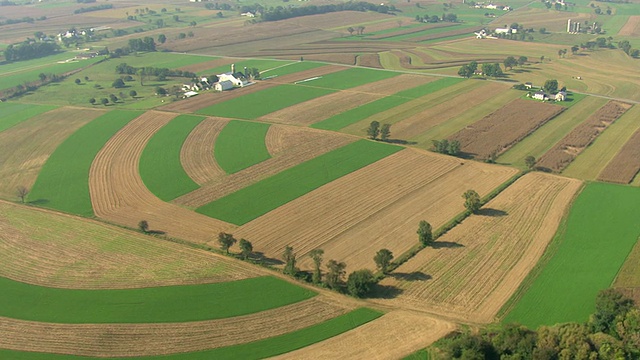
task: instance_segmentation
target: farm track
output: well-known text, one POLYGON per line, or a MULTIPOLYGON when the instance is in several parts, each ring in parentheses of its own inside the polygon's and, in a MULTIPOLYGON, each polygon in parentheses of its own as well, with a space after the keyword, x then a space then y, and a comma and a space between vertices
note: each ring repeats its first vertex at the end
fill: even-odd
POLYGON ((498 311, 515 291, 521 282, 535 265, 553 236, 572 199, 581 186, 581 181, 539 173, 532 173, 524 176, 483 207, 479 215, 474 215, 437 240, 433 247, 426 248, 381 282, 382 286, 398 289, 401 294, 395 299, 378 301, 391 306, 407 306, 456 317, 461 320, 486 323, 494 321, 498 311))
POLYGON ((100 218, 136 229, 139 220, 148 220, 151 229, 164 232, 169 236, 202 243, 212 238, 217 233, 228 230, 234 226, 171 204, 163 202, 152 194, 144 185, 139 175, 138 168, 140 156, 146 144, 154 133, 176 116, 176 114, 150 111, 132 121, 115 135, 96 156, 91 168, 89 180, 91 199, 95 213, 100 218))
POLYGON ((176 323, 138 324, 60 324, 26 321, 0 317, 0 348, 28 351, 51 352, 62 354, 105 357, 146 356, 199 351, 247 343, 284 334, 305 328, 346 313, 349 309, 325 298, 317 296, 308 300, 254 314, 217 320, 176 323))
POLYGON ((0 133, 0 180, 0 196, 12 200, 16 198, 16 187, 21 186, 31 189, 43 165, 56 148, 69 136, 82 126, 106 112, 84 108, 63 107, 36 116, 0 133))
POLYGON ((180 160, 185 171, 191 179, 199 185, 203 184, 225 174, 225 173, 218 165, 213 154, 215 142, 220 132, 229 121, 226 119, 210 117, 202 121, 189 135, 185 141, 181 150, 180 156, 180 160))
POLYGON ((415 229, 422 216, 428 218, 436 226, 447 221, 462 209, 462 201, 458 201, 465 187, 464 182, 474 176, 478 176, 478 182, 483 182, 486 176, 495 178, 495 184, 488 180, 487 192, 517 171, 507 168, 470 164, 461 165, 459 160, 406 149, 343 177, 282 206, 236 230, 235 235, 253 239, 254 248, 272 256, 278 256, 287 244, 292 246, 298 255, 299 266, 304 269, 312 269, 312 262, 306 256, 312 249, 321 248, 325 251, 325 259, 335 259, 346 263, 349 271, 362 268, 374 268, 373 257, 376 251, 383 247, 388 248, 397 254, 407 250, 415 243, 406 239, 415 237, 415 229), (446 196, 432 207, 425 203, 442 194, 442 184, 448 184, 453 188, 453 196, 446 196), (442 211, 444 202, 450 207, 452 200, 460 203, 458 207, 453 206, 447 211, 442 211), (316 219, 325 219, 320 224, 316 219), (375 188, 375 196, 370 192, 375 188), (457 175, 448 176, 449 172, 457 175), (402 211, 405 207, 411 210, 402 211))
POLYGON ((454 330, 456 326, 452 323, 432 318, 421 314, 398 310, 390 312, 375 320, 350 331, 313 345, 273 358, 278 360, 295 359, 335 359, 342 358, 367 360, 372 359, 382 359, 401 358, 427 346, 454 330))
MULTIPOLYGON (((286 169, 353 142, 356 138, 334 133, 330 133, 318 130, 305 128, 292 128, 284 131, 295 134, 291 139, 285 140, 293 145, 289 148, 286 144, 284 147, 278 144, 282 141, 274 139, 277 135, 267 133, 266 139, 268 151, 274 156, 267 160, 233 174, 216 178, 205 184, 199 189, 175 199, 173 202, 186 207, 197 208, 280 172, 286 169), (278 156, 272 153, 274 146, 283 150, 278 156)), ((284 125, 272 125, 272 128, 284 125)))
POLYGON ((598 176, 598 180, 626 184, 631 182, 640 170, 640 130, 637 130, 613 159, 607 165, 598 176))

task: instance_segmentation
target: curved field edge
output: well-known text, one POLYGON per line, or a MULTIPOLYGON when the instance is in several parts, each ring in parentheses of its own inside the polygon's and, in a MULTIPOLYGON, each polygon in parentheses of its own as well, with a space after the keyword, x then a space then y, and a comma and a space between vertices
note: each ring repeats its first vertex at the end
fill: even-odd
POLYGON ((2 116, 0 120, 0 132, 8 129, 37 115, 56 109, 56 106, 41 105, 10 103, 4 103, 0 102, 0 112, 2 116))
POLYGON ((147 144, 141 155, 139 166, 140 175, 146 187, 155 195, 163 201, 169 201, 199 188, 199 185, 188 176, 181 163, 181 149, 186 139, 196 126, 206 118, 190 115, 180 115, 173 119, 153 135, 147 144))
POLYGON ((403 149, 402 147, 364 140, 359 140, 286 170, 231 194, 198 208, 197 212, 215 218, 238 225, 242 225, 286 203, 341 177, 403 149))
POLYGON ((640 233, 640 223, 636 221, 640 214, 637 204, 640 200, 640 190, 632 187, 600 183, 588 184, 575 201, 567 218, 566 227, 562 227, 557 239, 558 243, 547 249, 548 262, 540 269, 538 274, 526 279, 520 292, 521 297, 512 299, 505 309, 509 310, 502 322, 517 322, 532 328, 564 322, 584 322, 594 310, 594 299, 599 291, 611 285, 637 240, 640 233))
POLYGON ((89 193, 89 173, 93 159, 110 138, 133 119, 141 115, 142 111, 132 111, 114 110, 95 119, 68 137, 51 155, 43 167, 29 195, 29 201, 38 205, 83 216, 94 216, 89 193))
MULTIPOLYGON (((232 120, 221 131, 216 140, 214 148, 214 154, 217 164, 228 174, 232 174, 259 163, 268 159, 271 157, 266 147, 265 140, 270 124, 251 122, 232 120)), ((212 154, 202 154, 202 156, 209 156, 212 154)))
POLYGON ((3 292, 0 296, 0 316, 33 321, 64 323, 134 323, 179 322, 218 319, 244 315, 279 307, 301 301, 317 295, 316 293, 271 276, 265 276, 234 281, 208 284, 172 286, 136 289, 100 290, 60 289, 31 285, 0 277, 0 288, 3 292))
MULTIPOLYGON (((367 308, 360 308, 348 313, 306 328, 286 334, 248 343, 203 351, 168 355, 156 356, 135 357, 135 359, 186 359, 190 360, 201 359, 259 359, 274 356, 302 348, 322 341, 351 330, 382 316, 380 312, 367 308)), ((24 359, 68 359, 70 355, 65 355, 19 351, 0 349, 0 357, 12 358, 17 360, 24 359)), ((76 356, 73 359, 94 359, 94 357, 76 356)))

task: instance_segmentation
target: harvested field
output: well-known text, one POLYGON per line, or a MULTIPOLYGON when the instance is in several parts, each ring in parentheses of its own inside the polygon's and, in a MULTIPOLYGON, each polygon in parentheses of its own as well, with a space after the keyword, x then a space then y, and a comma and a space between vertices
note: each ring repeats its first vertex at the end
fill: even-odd
MULTIPOLYGON (((395 23, 395 16, 373 12, 346 11, 331 13, 306 16, 305 15, 303 23, 305 27, 322 29, 325 30, 330 30, 337 27, 346 26, 351 26, 356 24, 389 19, 393 19, 395 23)), ((287 24, 294 24, 299 25, 302 19, 296 18, 295 18, 278 21, 278 23, 287 24)))
POLYGON ((291 245, 298 255, 299 266, 304 269, 312 269, 312 264, 306 255, 315 248, 322 248, 325 252, 325 259, 334 259, 346 262, 348 272, 362 268, 374 268, 373 255, 381 248, 388 248, 397 255, 409 249, 415 242, 415 228, 420 220, 427 219, 436 228, 448 221, 464 209, 460 196, 473 178, 477 189, 483 196, 517 172, 513 169, 470 162, 461 163, 459 159, 406 149, 330 183, 316 190, 290 202, 237 229, 234 235, 250 239, 256 250, 272 256, 278 256, 286 245, 291 245), (376 189, 375 196, 371 196, 369 189, 376 189), (316 219, 324 219, 320 223, 316 219))
POLYGON ((631 182, 640 170, 640 129, 633 134, 633 135, 616 155, 603 170, 598 177, 598 180, 626 184, 631 182))
POLYGON ((452 323, 428 317, 422 314, 400 311, 392 311, 373 321, 358 328, 319 343, 280 356, 274 359, 284 360, 289 359, 336 359, 340 358, 357 359, 397 359, 424 348, 455 329, 457 327, 452 323))
POLYGON ((367 40, 379 40, 393 37, 402 35, 406 35, 415 33, 430 29, 437 28, 452 26, 452 23, 441 22, 439 23, 431 23, 426 25, 414 27, 403 29, 396 31, 390 32, 386 32, 382 34, 370 36, 367 37, 367 40))
POLYGON ((357 58, 356 64, 359 66, 374 68, 378 68, 382 69, 383 67, 380 62, 379 54, 375 53, 376 54, 367 54, 359 55, 357 58))
POLYGON ((518 99, 501 108, 450 137, 448 141, 460 141, 462 152, 477 159, 485 159, 499 155, 560 113, 564 111, 565 107, 528 100, 518 99))
POLYGON ((553 237, 560 222, 571 201, 581 185, 580 181, 539 173, 530 173, 520 179, 483 207, 478 215, 474 215, 437 240, 434 245, 423 250, 380 283, 402 292, 396 299, 380 301, 386 303, 426 309, 466 320, 491 323, 503 304, 507 301, 536 263, 553 237))
POLYGON ((406 40, 408 41, 417 42, 421 42, 453 36, 466 34, 470 34, 469 37, 473 37, 472 33, 481 29, 481 26, 465 26, 465 27, 455 30, 448 31, 431 34, 417 37, 413 37, 406 40))
MULTIPOLYGON (((201 62, 196 64, 184 66, 179 68, 179 70, 187 71, 191 72, 196 73, 204 71, 221 66, 228 65, 237 62, 238 59, 230 58, 219 58, 209 61, 201 62)), ((207 73, 203 75, 208 75, 207 73)))
POLYGON ((96 215, 109 221, 135 228, 141 219, 147 220, 151 228, 165 232, 169 236, 199 242, 205 242, 211 239, 212 235, 230 229, 232 225, 210 218, 162 201, 153 195, 144 185, 138 172, 139 158, 146 144, 152 135, 173 118, 175 114, 150 111, 132 121, 108 141, 96 157, 90 171, 89 184, 92 204, 96 215))
POLYGON ((615 101, 610 101, 593 114, 569 133, 552 148, 542 156, 536 164, 537 167, 550 171, 559 172, 565 168, 587 147, 595 140, 598 135, 629 109, 631 105, 615 101))
POLYGON ((181 149, 180 160, 185 171, 192 180, 200 185, 225 174, 215 160, 213 153, 215 142, 221 130, 228 122, 228 120, 219 118, 208 118, 203 121, 190 133, 181 149))
POLYGON ((176 323, 134 324, 59 324, 17 320, 0 317, 0 348, 41 352, 52 352, 64 354, 103 357, 116 357, 147 356, 199 351, 247 343, 285 334, 311 326, 346 313, 349 309, 325 298, 315 297, 308 300, 277 308, 249 315, 217 320, 176 323))
POLYGON ((129 288, 206 283, 237 280, 260 275, 260 271, 228 258, 165 241, 99 222, 59 214, 35 208, 26 208, 0 201, 0 250, 0 276, 35 285, 60 288, 92 289, 129 288))
POLYGON ((305 54, 305 58, 306 60, 326 62, 333 63, 349 65, 356 65, 356 60, 357 54, 353 53, 328 53, 326 54, 305 54))
POLYGON ((278 173, 284 170, 312 159, 327 152, 334 150, 357 140, 356 138, 311 129, 278 125, 272 125, 267 133, 265 141, 268 150, 272 158, 236 173, 222 177, 218 177, 205 184, 200 188, 173 201, 177 204, 193 208, 197 208, 278 173), (277 134, 285 134, 286 139, 282 139, 282 135, 277 134))
POLYGON ((631 36, 636 37, 640 35, 640 15, 631 15, 625 24, 618 33, 619 36, 631 36))
POLYGON ((456 96, 444 102, 434 106, 426 110, 411 116, 393 125, 392 132, 393 138, 404 139, 412 138, 463 113, 464 112, 481 104, 500 93, 509 90, 510 85, 492 82, 494 83, 480 84, 485 86, 473 88, 473 83, 469 84, 472 90, 456 96))
POLYGON ((104 111, 81 108, 71 108, 67 107, 54 110, 34 117, 0 133, 0 180, 0 196, 12 200, 16 200, 16 187, 21 186, 31 189, 42 167, 54 150, 70 135, 85 124, 104 113, 104 111))

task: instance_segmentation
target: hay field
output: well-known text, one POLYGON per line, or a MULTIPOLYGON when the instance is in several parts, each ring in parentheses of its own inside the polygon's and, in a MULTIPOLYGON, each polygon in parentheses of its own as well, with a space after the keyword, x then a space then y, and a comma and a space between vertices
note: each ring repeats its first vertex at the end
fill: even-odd
POLYGON ((571 201, 581 185, 579 181, 538 173, 530 173, 521 178, 484 206, 478 215, 472 216, 437 240, 432 247, 427 247, 381 282, 380 285, 398 289, 400 295, 391 300, 379 300, 390 305, 415 307, 474 322, 492 322, 500 308, 516 290, 521 282, 535 265, 554 235, 557 228, 571 201))
POLYGON ((640 130, 637 130, 625 144, 611 161, 607 165, 598 176, 598 180, 627 184, 633 180, 640 169, 640 130))
POLYGON ((483 196, 516 173, 514 169, 471 162, 461 163, 459 159, 409 149, 405 149, 386 158, 345 176, 288 203, 256 219, 237 229, 234 235, 252 240, 256 250, 274 256, 279 256, 286 245, 292 246, 297 254, 299 266, 304 269, 312 269, 312 263, 306 255, 316 247, 325 250, 325 259, 335 259, 346 263, 348 272, 362 268, 374 269, 373 255, 381 248, 387 248, 399 255, 417 243, 416 228, 420 220, 426 219, 436 228, 448 221, 464 209, 461 196, 473 178, 475 189, 483 196))
POLYGON ((640 36, 640 15, 633 15, 628 17, 629 18, 622 28, 619 30, 618 35, 621 36, 628 36, 635 37, 640 36))
POLYGON ((221 118, 207 118, 198 125, 193 130, 187 137, 181 149, 180 156, 180 162, 184 168, 184 170, 194 182, 200 185, 225 174, 224 170, 217 164, 213 155, 216 140, 220 132, 229 121, 221 118))
POLYGON ((0 120, 0 132, 7 130, 14 126, 35 116, 55 109, 54 106, 28 104, 10 103, 0 102, 0 110, 3 116, 0 120))

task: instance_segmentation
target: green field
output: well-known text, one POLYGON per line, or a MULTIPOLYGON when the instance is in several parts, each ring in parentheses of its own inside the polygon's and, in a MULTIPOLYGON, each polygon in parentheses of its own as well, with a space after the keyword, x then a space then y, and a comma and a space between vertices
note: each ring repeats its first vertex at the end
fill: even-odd
POLYGON ((261 76, 264 80, 264 78, 281 76, 312 69, 317 68, 322 66, 326 66, 326 64, 314 62, 301 61, 303 62, 287 63, 261 72, 261 76))
POLYGON ((338 90, 343 90, 363 85, 369 83, 386 79, 400 75, 399 72, 376 70, 365 68, 349 68, 349 69, 325 75, 317 79, 298 83, 303 85, 338 90))
MULTIPOLYGON (((103 59, 97 56, 96 58, 70 62, 66 63, 58 63, 53 59, 48 58, 38 59, 40 61, 31 66, 19 62, 18 64, 24 65, 12 72, 6 72, 0 75, 0 90, 7 89, 28 82, 35 81, 39 81, 39 75, 40 73, 61 75, 67 72, 89 66, 103 59), (45 63, 43 59, 49 60, 45 63)), ((75 55, 65 53, 65 58, 67 57, 71 58, 75 55)))
MULTIPOLYGON (((247 360, 267 358, 299 349, 322 341, 350 330, 380 317, 382 313, 366 308, 360 308, 348 313, 306 328, 286 334, 249 343, 196 352, 159 356, 136 357, 135 359, 172 359, 205 360, 214 359, 218 360, 231 359, 240 359, 247 360)), ((38 360, 53 360, 68 359, 69 356, 55 354, 33 353, 0 349, 0 357, 9 358, 17 360, 29 359, 38 360)), ((92 359, 91 357, 75 356, 72 359, 92 359)))
POLYGON ((252 120, 275 111, 318 97, 332 93, 334 91, 324 89, 305 87, 293 85, 282 85, 251 93, 232 99, 198 110, 197 113, 207 115, 252 120))
POLYGON ((99 151, 112 136, 133 119, 141 115, 139 111, 119 111, 112 111, 97 118, 81 128, 66 139, 51 155, 43 167, 29 195, 29 200, 41 206, 55 209, 65 212, 86 216, 94 216, 89 191, 89 173, 92 162, 99 151))
POLYGON ((60 323, 138 323, 179 322, 226 318, 244 315, 279 307, 301 301, 316 296, 314 292, 294 285, 278 278, 268 276, 220 283, 116 290, 86 290, 49 288, 27 284, 0 277, 0 287, 2 291, 0 298, 0 316, 26 320, 60 323))
POLYGON ((23 104, 2 102, 0 105, 0 114, 2 114, 0 118, 0 132, 8 129, 18 124, 35 116, 54 109, 57 107, 51 106, 27 104, 23 104))
POLYGON ((556 251, 526 291, 505 318, 503 322, 517 322, 532 328, 566 322, 585 322, 595 308, 595 298, 598 291, 610 287, 617 274, 640 235, 640 206, 640 190, 633 187, 599 183, 593 183, 586 186, 575 202, 569 214, 564 232, 560 232, 559 244, 556 251))
POLYGON ((472 33, 471 29, 477 29, 479 26, 472 26, 460 24, 451 26, 429 29, 418 32, 390 37, 383 40, 388 41, 410 41, 414 38, 418 37, 434 35, 443 34, 453 31, 456 31, 462 29, 469 29, 471 34, 472 33))
POLYGON ((158 131, 149 141, 142 153, 139 165, 140 175, 146 187, 159 198, 165 201, 170 201, 180 196, 199 188, 199 185, 192 180, 183 169, 180 158, 181 149, 190 132, 205 118, 191 115, 180 115, 172 120, 158 131))
POLYGON ((327 153, 305 162, 203 206, 197 209, 197 212, 238 225, 242 225, 321 186, 383 158, 403 149, 397 146, 364 140, 360 140, 327 153))
POLYGON ((227 173, 231 174, 239 171, 266 160, 271 157, 265 145, 265 137, 271 124, 240 121, 230 121, 222 130, 216 139, 214 151, 215 158, 219 166, 227 173))
POLYGON ((310 127, 321 129, 337 131, 348 126, 368 118, 376 114, 401 105, 415 99, 443 89, 465 80, 458 78, 442 78, 413 88, 401 91, 395 94, 366 104, 334 116, 314 124, 310 127))
MULTIPOLYGON (((244 72, 244 67, 251 68, 257 68, 261 72, 272 69, 280 67, 283 65, 294 63, 289 60, 274 60, 252 59, 247 60, 239 59, 234 63, 235 65, 236 72, 244 72)), ((197 72, 200 74, 206 75, 215 74, 225 73, 231 71, 231 64, 227 65, 224 65, 209 69, 197 72)))

